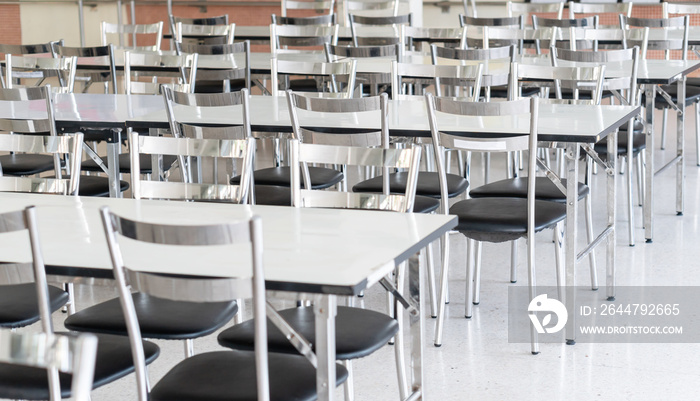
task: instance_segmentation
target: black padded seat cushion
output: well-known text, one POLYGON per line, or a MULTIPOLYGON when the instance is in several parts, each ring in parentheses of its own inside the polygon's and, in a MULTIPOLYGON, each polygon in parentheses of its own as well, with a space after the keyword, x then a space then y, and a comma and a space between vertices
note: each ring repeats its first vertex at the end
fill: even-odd
MULTIPOLYGON (((289 167, 284 166, 278 167, 265 168, 254 171, 254 181, 256 185, 285 186, 290 187, 290 171, 289 167)), ((343 175, 340 171, 328 168, 308 166, 312 189, 322 189, 329 188, 343 180, 343 175)), ((231 184, 238 185, 240 182, 240 176, 236 176, 231 179, 231 184)), ((302 188, 304 186, 304 180, 300 175, 302 188)))
MULTIPOLYGON (((634 133, 633 136, 633 144, 632 148, 635 155, 646 148, 646 139, 644 134, 638 134, 634 133)), ((627 155, 628 136, 626 132, 624 133, 618 133, 618 146, 617 150, 618 156, 627 155)), ((607 140, 602 140, 594 145, 594 150, 603 158, 605 158, 607 154, 607 140)))
MULTIPOLYGON (((385 345, 398 331, 398 323, 390 317, 381 313, 364 309, 338 306, 337 310, 336 323, 336 359, 341 360, 360 358, 368 355, 385 345)), ((254 320, 250 320, 233 326, 219 333, 218 340, 220 345, 239 350, 253 350, 254 344, 254 320)), ((295 329, 312 344, 316 344, 315 333, 315 319, 312 307, 299 307, 279 311, 280 315, 295 329)), ((268 320, 268 344, 270 352, 293 353, 297 352, 278 328, 268 320)))
MULTIPOLYGON (((180 362, 161 379, 153 388, 150 395, 150 401, 250 401, 257 400, 255 361, 254 353, 249 351, 220 351, 199 354, 180 362)), ((316 386, 316 370, 303 356, 268 353, 270 401, 311 401, 317 399, 316 386)), ((347 370, 341 365, 336 364, 336 386, 347 380, 347 370)))
MULTIPOLYGON (((494 197, 509 197, 526 198, 528 181, 527 177, 517 177, 519 178, 501 180, 481 186, 470 191, 471 198, 494 197)), ((566 202, 566 197, 548 177, 536 177, 536 199, 541 200, 557 202, 566 202)), ((583 199, 590 191, 589 187, 582 183, 578 183, 578 200, 583 199)), ((568 180, 562 179, 562 183, 565 187, 568 180)))
POLYGON ((291 191, 289 187, 265 185, 259 185, 255 184, 255 203, 258 205, 283 206, 291 206, 291 191))
MULTIPOLYGON (((235 302, 207 303, 200 303, 173 301, 149 296, 142 293, 134 293, 133 299, 143 338, 167 339, 172 340, 195 338, 207 335, 215 331, 229 322, 237 312, 238 308, 235 302)), ((64 324, 66 328, 75 331, 127 335, 126 324, 118 297, 82 310, 66 318, 64 324)))
MULTIPOLYGON (((98 335, 98 342, 93 389, 112 382, 133 372, 133 362, 128 337, 105 335, 98 335)), ((45 369, 7 364, 2 363, 0 367, 0 398, 7 399, 44 400, 49 399, 47 374, 45 369)), ((160 351, 155 343, 143 341, 146 363, 149 364, 156 359, 160 351)), ((72 375, 60 373, 61 392, 63 399, 70 396, 71 381, 72 375)))
MULTIPOLYGON (((501 242, 514 240, 527 235, 527 198, 475 198, 460 201, 451 206, 449 214, 458 216, 458 224, 456 230, 468 237, 479 241, 494 242, 501 242)), ((566 204, 537 200, 535 204, 535 230, 539 231, 552 226, 556 223, 565 219, 566 215, 566 204)))
POLYGON ((686 82, 686 87, 691 86, 700 86, 700 77, 687 77, 686 82))
POLYGON ((0 164, 3 174, 17 176, 21 176, 32 175, 54 170, 54 165, 53 156, 44 154, 29 154, 17 153, 15 154, 9 154, 0 156, 0 164))
MULTIPOLYGON (((503 86, 495 86, 491 88, 490 96, 493 100, 493 98, 508 98, 508 91, 507 87, 503 86)), ((535 87, 522 87, 521 90, 521 95, 524 97, 528 97, 533 96, 540 93, 540 89, 535 87)), ((485 88, 482 88, 481 93, 481 97, 485 96, 485 88)))
MULTIPOLYGON (((105 197, 109 197, 109 178, 104 176, 94 176, 81 175, 79 182, 79 195, 82 196, 105 197)), ((129 187, 129 185, 126 181, 120 180, 120 192, 125 192, 129 187)))
MULTIPOLYGON (((438 173, 421 171, 418 176, 416 195, 427 196, 436 198, 440 198, 440 190, 438 173)), ((465 192, 469 185, 467 179, 455 174, 447 174, 446 178, 448 193, 448 197, 453 198, 465 192)), ((372 192, 381 193, 383 186, 383 178, 381 175, 361 182, 352 187, 354 192, 372 192)), ((391 192, 396 193, 405 193, 408 176, 408 172, 398 172, 396 173, 391 173, 389 179, 389 187, 391 192)))
MULTIPOLYGON (((685 105, 687 106, 691 105, 696 102, 700 99, 700 86, 691 86, 686 83, 686 98, 685 105)), ((663 87, 661 88, 666 91, 671 97, 674 102, 678 101, 677 100, 677 85, 675 84, 661 86, 663 87)), ((657 93, 655 100, 655 108, 660 109, 668 106, 667 100, 657 93)))
POLYGON ((430 213, 438 209, 440 205, 440 200, 432 197, 420 196, 416 196, 414 202, 413 213, 430 213))
MULTIPOLYGON (((140 170, 141 174, 152 174, 151 155, 142 154, 139 155, 140 161, 140 170)), ((130 174, 130 156, 127 152, 119 155, 119 172, 125 174, 130 174)), ((96 162, 91 159, 81 162, 81 171, 100 172, 104 171, 98 166, 96 162)), ((163 168, 166 172, 176 160, 176 156, 168 155, 163 155, 163 168)), ((108 165, 106 156, 102 158, 106 166, 108 165)))
MULTIPOLYGON (((36 287, 36 283, 23 283, 21 284, 4 285, 0 286, 0 320, 0 327, 7 328, 14 328, 23 327, 34 323, 40 320, 38 305, 36 287)), ((69 298, 67 293, 61 289, 53 286, 49 286, 49 296, 51 311, 53 312, 65 305, 69 298)))
POLYGON ((298 79, 291 79, 289 82, 289 89, 296 92, 319 92, 319 88, 316 79, 312 78, 300 78, 298 79))

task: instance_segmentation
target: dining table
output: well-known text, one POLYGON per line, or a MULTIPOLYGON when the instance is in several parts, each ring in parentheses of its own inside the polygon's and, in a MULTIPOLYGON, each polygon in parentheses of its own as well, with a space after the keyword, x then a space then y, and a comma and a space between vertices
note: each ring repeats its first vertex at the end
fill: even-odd
MULTIPOLYGON (((401 263, 408 262, 408 290, 404 296, 409 303, 409 321, 411 337, 410 399, 423 399, 423 346, 424 322, 420 297, 423 280, 416 253, 457 225, 456 216, 412 214, 373 211, 301 208, 215 203, 125 199, 15 193, 0 193, 0 213, 18 210, 35 205, 41 250, 47 273, 64 282, 95 284, 113 280, 112 267, 99 211, 102 206, 121 216, 142 221, 175 224, 214 224, 238 221, 259 215, 263 225, 263 265, 268 296, 285 299, 313 299, 316 323, 317 387, 320 400, 334 400, 335 360, 335 318, 339 298, 357 296, 389 274, 401 263)), ((250 271, 250 254, 232 258, 230 248, 212 247, 194 257, 169 248, 159 252, 139 252, 139 244, 120 244, 138 257, 140 270, 160 274, 218 277, 235 277, 250 271)), ((25 263, 31 261, 31 254, 25 232, 0 234, 0 263, 25 263)))

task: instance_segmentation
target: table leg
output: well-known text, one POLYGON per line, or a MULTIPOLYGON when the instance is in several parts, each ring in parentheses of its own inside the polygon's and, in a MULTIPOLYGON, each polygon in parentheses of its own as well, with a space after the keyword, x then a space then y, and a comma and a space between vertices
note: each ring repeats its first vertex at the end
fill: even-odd
POLYGON ((567 143, 565 151, 565 169, 567 181, 567 211, 565 249, 566 283, 565 298, 565 303, 566 307, 569 312, 569 316, 566 327, 566 343, 570 345, 575 344, 575 302, 575 268, 577 259, 576 246, 577 237, 578 181, 579 147, 579 143, 567 143))
POLYGON ((317 368, 317 392, 319 401, 332 401, 334 397, 336 378, 336 354, 335 331, 335 320, 337 312, 337 299, 335 295, 318 296, 314 303, 316 342, 317 368))
POLYGON ((686 88, 686 77, 684 77, 677 82, 677 103, 679 110, 677 114, 677 159, 676 172, 677 194, 676 207, 677 215, 683 215, 684 209, 684 168, 684 131, 685 108, 686 88))
MULTIPOLYGON (((606 239, 606 284, 608 301, 613 301, 615 296, 615 267, 616 245, 616 216, 617 192, 616 179, 617 181, 616 167, 617 157, 609 157, 607 161, 608 167, 606 172, 607 194, 607 226, 611 229, 606 239)), ((618 139, 619 132, 617 130, 608 135, 607 140, 607 155, 617 155, 618 139)), ((628 124, 628 132, 630 136, 633 134, 633 122, 628 124)), ((629 166, 627 174, 632 176, 632 168, 629 166)))
POLYGON ((654 114, 656 86, 651 84, 645 84, 643 88, 646 100, 645 102, 646 124, 645 128, 646 146, 645 152, 646 156, 646 171, 645 184, 646 188, 643 206, 645 237, 647 243, 651 243, 653 235, 653 193, 654 173, 655 173, 653 152, 654 146, 654 114))
POLYGON ((119 167, 119 156, 121 149, 121 133, 119 130, 115 130, 112 138, 112 142, 107 141, 107 154, 109 186, 109 197, 114 198, 121 197, 120 185, 119 180, 120 180, 119 167))
MULTIPOLYGON (((411 336, 411 363, 410 367, 411 375, 411 393, 407 399, 410 400, 423 400, 423 386, 424 380, 423 365, 424 345, 423 341, 425 326, 424 328, 423 308, 420 296, 423 290, 423 281, 422 276, 423 272, 420 266, 418 255, 415 255, 409 259, 408 268, 409 296, 412 304, 415 308, 409 315, 410 330, 411 336)), ((466 302, 471 302, 468 298, 466 302)))

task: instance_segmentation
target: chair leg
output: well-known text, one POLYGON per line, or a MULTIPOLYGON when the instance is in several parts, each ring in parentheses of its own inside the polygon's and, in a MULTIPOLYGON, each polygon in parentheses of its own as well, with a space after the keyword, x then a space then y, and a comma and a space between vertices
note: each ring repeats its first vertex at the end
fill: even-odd
POLYGON ((67 303, 64 307, 62 311, 70 316, 75 313, 75 306, 74 283, 64 283, 63 288, 67 293, 69 298, 67 303))
POLYGON ((662 123, 662 130, 660 144, 660 149, 664 150, 665 148, 666 137, 667 131, 668 109, 669 108, 664 108, 663 110, 662 123))
POLYGON ((626 162, 628 169, 628 173, 626 179, 627 187, 628 205, 627 203, 628 211, 628 220, 629 224, 628 228, 629 240, 629 246, 634 246, 635 244, 634 229, 635 225, 634 221, 633 194, 633 178, 632 180, 633 159, 634 155, 630 154, 626 157, 626 162))
POLYGON ((426 261, 425 265, 427 270, 430 304, 431 317, 436 319, 437 315, 437 302, 435 274, 434 251, 434 242, 428 245, 426 249, 422 253, 424 254, 426 261))
MULTIPOLYGON (((404 317, 403 308, 396 299, 394 302, 394 314, 398 324, 399 329, 395 337, 396 341, 394 346, 395 356, 395 360, 397 371, 397 375, 400 397, 403 401, 407 396, 409 387, 408 382, 406 368, 405 345, 403 332, 404 324, 404 317)), ((396 276, 397 280, 397 287, 400 292, 403 288, 403 283, 405 282, 406 262, 404 262, 398 267, 396 276)))
MULTIPOLYGON (((536 296, 535 290, 536 286, 535 269, 535 259, 534 238, 529 237, 527 238, 528 254, 528 281, 530 300, 534 299, 536 296)), ((530 324, 531 344, 531 352, 534 356, 539 353, 539 347, 537 333, 534 325, 530 324)))
POLYGON ((564 301, 563 291, 565 283, 565 277, 564 268, 565 264, 563 250, 564 222, 561 222, 554 226, 555 248, 556 274, 558 298, 560 301, 564 301))
POLYGON ((480 302, 480 293, 481 271, 481 266, 482 242, 478 242, 476 247, 474 261, 475 265, 473 281, 473 286, 474 288, 472 301, 473 305, 478 305, 480 302))
POLYGON ((447 289, 447 283, 449 268, 449 234, 443 235, 441 240, 442 250, 442 268, 440 280, 440 289, 438 301, 438 313, 436 323, 434 343, 435 347, 440 347, 442 344, 443 329, 445 316, 445 300, 447 289))
POLYGON ((184 344, 185 358, 188 358, 194 356, 194 344, 193 339, 185 339, 184 344))
POLYGON ((510 283, 517 283, 517 271, 518 249, 518 240, 511 241, 511 262, 510 283))
POLYGON ((346 381, 343 386, 344 393, 344 397, 345 401, 354 401, 354 386, 353 377, 352 360, 346 360, 341 362, 345 367, 348 373, 348 377, 346 381))
MULTIPOLYGON (((590 193, 584 198, 585 213, 587 242, 590 244, 594 239, 593 234, 592 209, 592 201, 590 193)), ((597 268, 596 258, 594 249, 589 254, 589 260, 591 283, 591 290, 598 290, 597 268)))
POLYGON ((484 183, 486 184, 490 182, 490 174, 491 154, 488 152, 484 153, 483 152, 484 162, 484 183))
POLYGON ((474 285, 473 278, 475 270, 476 247, 475 245, 476 241, 468 238, 467 247, 467 264, 466 285, 465 308, 465 318, 471 318, 473 313, 473 304, 469 301, 473 299, 474 293, 474 285))
POLYGON ((242 323, 244 320, 244 303, 243 299, 238 299, 236 300, 238 307, 238 311, 234 316, 233 322, 236 324, 242 323))

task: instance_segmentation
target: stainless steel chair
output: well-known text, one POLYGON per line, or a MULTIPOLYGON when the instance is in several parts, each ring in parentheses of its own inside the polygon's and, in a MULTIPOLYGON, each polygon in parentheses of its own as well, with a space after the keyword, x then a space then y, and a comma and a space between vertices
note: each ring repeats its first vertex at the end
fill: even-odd
POLYGON ((385 45, 402 44, 401 26, 412 26, 412 14, 397 15, 391 16, 369 16, 357 15, 350 13, 349 20, 353 44, 355 46, 378 46, 385 45), (385 27, 389 29, 392 35, 388 36, 383 35, 382 37, 363 35, 360 31, 362 26, 385 27))
MULTIPOLYGON (((663 2, 662 17, 667 18, 677 16, 687 15, 692 18, 694 16, 700 13, 700 7, 696 4, 674 3, 663 2)), ((696 134, 696 165, 700 166, 700 99, 695 102, 696 120, 696 124, 695 128, 696 134)), ((700 87, 700 78, 696 77, 686 77, 686 97, 690 92, 694 93, 696 91, 695 87, 700 87)), ((665 139, 666 128, 667 108, 664 108, 664 118, 663 139, 665 139)), ((699 54, 697 46, 688 46, 697 56, 699 54)), ((661 148, 665 149, 665 141, 661 140, 661 148)))
POLYGON ((566 6, 569 14, 569 18, 576 18, 590 16, 597 16, 599 19, 599 24, 604 26, 608 25, 615 26, 619 23, 619 15, 622 14, 631 17, 633 4, 632 2, 624 2, 620 3, 616 2, 579 2, 569 1, 566 6))
POLYGON ((208 17, 195 18, 187 17, 180 17, 170 14, 168 17, 168 21, 170 33, 172 38, 174 39, 176 30, 176 24, 179 23, 195 25, 229 25, 229 19, 227 14, 222 15, 218 16, 208 17))
MULTIPOLYGON (((344 46, 325 44, 324 49, 327 62, 334 62, 345 59, 385 58, 394 58, 400 62, 402 61, 404 48, 403 44, 396 44, 372 46, 344 46)), ((365 93, 374 96, 386 91, 388 88, 380 87, 380 85, 390 84, 386 80, 386 74, 376 73, 363 73, 358 78, 361 93, 365 93), (366 90, 367 86, 370 90, 366 90)))
MULTIPOLYGON (((420 160, 420 148, 402 149, 388 149, 387 96, 356 99, 310 97, 288 91, 287 97, 292 125, 297 138, 306 138, 307 144, 292 139, 290 146, 292 177, 292 198, 295 207, 345 208, 407 212, 413 210, 418 167, 420 160), (390 194, 388 182, 381 194, 365 194, 307 189, 302 189, 302 180, 306 183, 305 188, 311 188, 307 166, 313 163, 347 165, 376 168, 384 174, 390 169, 405 169, 410 177, 408 186, 403 194, 390 194), (369 112, 376 113, 381 122, 381 132, 371 132, 343 135, 324 134, 321 130, 313 130, 307 126, 318 127, 319 122, 313 116, 326 116, 330 113, 338 117, 359 112, 369 112), (381 139, 384 147, 372 148, 366 147, 381 139)), ((396 336, 395 350, 402 399, 406 397, 406 384, 402 338, 397 320, 378 312, 349 307, 338 307, 336 322, 336 358, 344 362, 351 374, 351 361, 371 354, 396 336)), ((253 341, 254 321, 248 321, 223 331, 218 338, 219 344, 236 349, 249 349, 253 341)), ((309 320, 313 307, 302 306, 278 312, 312 344, 316 343, 313 319, 309 320)), ((289 346, 281 332, 270 330, 268 337, 269 348, 274 352, 295 353, 295 349, 289 346)), ((353 400, 353 390, 349 379, 346 385, 346 399, 353 400)), ((395 319, 402 320, 401 313, 395 319)), ((400 271, 398 279, 402 280, 400 271)))
MULTIPOLYGON (((0 398, 57 401, 64 398, 87 400, 91 389, 110 383, 129 374, 134 370, 134 366, 127 356, 130 352, 130 344, 127 338, 99 334, 95 336, 83 334, 79 336, 54 333, 51 315, 67 298, 64 292, 47 284, 46 271, 43 261, 37 219, 37 209, 32 206, 23 210, 0 214, 0 232, 6 233, 26 231, 30 252, 27 259, 30 263, 33 278, 31 283, 3 285, 0 298, 4 323, 2 327, 16 327, 4 318, 14 316, 15 324, 24 325, 40 320, 42 334, 35 334, 34 342, 26 342, 20 337, 12 337, 16 334, 3 331, 0 335, 0 398), (34 345, 35 348, 15 348, 15 357, 22 358, 36 351, 33 362, 19 366, 5 353, 9 350, 8 336, 16 341, 15 345, 34 345), (51 359, 60 356, 62 352, 73 353, 73 362, 81 365, 80 370, 70 375, 71 360, 51 359), (88 339, 87 354, 81 354, 74 346, 79 345, 82 339, 88 339), (49 341, 55 341, 55 345, 65 347, 61 350, 53 349, 49 341)), ((137 347, 143 351, 146 363, 152 362, 158 356, 159 348, 153 343, 143 342, 137 347)))
MULTIPOLYGON (((431 131, 434 142, 442 195, 442 213, 457 215, 459 220, 456 230, 468 238, 467 283, 465 317, 472 317, 472 304, 468 301, 473 298, 474 286, 471 278, 475 275, 472 261, 476 241, 500 242, 524 237, 528 238, 528 281, 531 299, 535 298, 535 253, 534 234, 546 228, 553 228, 566 217, 566 205, 553 202, 535 200, 535 182, 537 159, 538 97, 502 102, 467 102, 446 98, 436 98, 427 93, 426 100, 431 131), (529 150, 527 198, 482 198, 462 200, 449 206, 445 173, 444 152, 445 148, 459 148, 469 150, 506 152, 524 150, 529 150), (492 124, 505 116, 526 115, 530 124, 524 124, 519 136, 512 136, 513 132, 497 134, 489 138, 469 138, 444 132, 443 114, 452 118, 456 116, 464 119, 464 123, 475 117, 483 124, 492 124)), ((448 282, 449 243, 446 237, 443 241, 443 269, 441 276, 439 311, 436 325, 435 346, 441 346, 445 315, 444 298, 448 282)), ((531 353, 539 353, 536 331, 531 327, 531 353)))
POLYGON ((0 286, 2 295, 0 301, 2 318, 0 334, 0 398, 31 398, 39 393, 52 401, 61 399, 61 394, 72 395, 71 400, 88 400, 92 388, 97 342, 97 338, 87 334, 79 336, 54 334, 49 320, 52 313, 68 300, 68 295, 63 291, 47 284, 41 254, 34 206, 23 210, 4 213, 0 214, 0 233, 27 231, 32 256, 33 282, 4 284, 0 286), (15 333, 13 329, 31 324, 42 319, 43 333, 15 333), (73 374, 73 380, 60 382, 58 372, 73 374), (33 383, 25 379, 32 377, 44 379, 33 383))
MULTIPOLYGON (((288 89, 294 89, 290 76, 301 76, 312 77, 316 83, 316 88, 310 92, 327 92, 338 93, 347 98, 352 98, 354 94, 356 76, 357 64, 356 60, 347 60, 335 62, 322 63, 318 62, 292 61, 283 60, 275 57, 271 60, 272 92, 272 96, 280 96, 280 90, 284 91, 288 89)), ((302 87, 296 91, 304 91, 302 87)))
POLYGON ((250 41, 237 42, 232 44, 216 45, 205 45, 175 42, 175 49, 178 54, 198 54, 199 59, 205 62, 210 59, 216 60, 218 65, 224 59, 229 67, 221 69, 203 69, 198 71, 199 82, 196 86, 196 92, 201 93, 210 93, 227 92, 244 88, 251 90, 250 55, 250 41))
POLYGON ((117 37, 117 41, 116 45, 120 47, 135 50, 145 50, 156 51, 160 50, 163 33, 163 21, 151 24, 135 24, 123 25, 101 21, 101 45, 107 45, 114 42, 108 41, 108 37, 117 37), (144 45, 139 45, 142 41, 138 39, 143 39, 154 44, 144 45))
MULTIPOLYGON (((61 169, 57 169, 56 178, 49 178, 18 176, 0 176, 0 192, 28 192, 47 193, 67 195, 77 195, 79 190, 80 166, 80 157, 82 146, 82 134, 59 136, 29 135, 23 133, 20 135, 0 134, 0 152, 24 152, 30 154, 50 154, 60 164, 60 155, 64 156, 70 162, 70 177, 62 178, 61 169)), ((22 127, 37 121, 24 121, 0 120, 0 131, 12 131, 20 134, 22 127)))
POLYGON ((334 14, 335 0, 282 0, 281 7, 282 17, 287 17, 290 10, 314 10, 316 13, 329 15, 334 14))
MULTIPOLYGON (((186 131, 193 131, 181 137, 140 136, 136 133, 132 132, 129 137, 131 145, 130 152, 132 169, 131 178, 132 195, 136 199, 146 198, 153 199, 168 199, 202 201, 215 200, 226 201, 234 203, 247 203, 249 193, 255 148, 255 139, 251 137, 239 140, 229 139, 203 139, 211 136, 207 128, 181 124, 181 130, 186 131), (241 160, 241 186, 215 184, 197 183, 193 182, 190 168, 184 173, 184 182, 167 182, 151 180, 141 180, 139 172, 140 159, 141 155, 167 155, 190 159, 206 157, 220 159, 241 160)), ((190 167, 192 163, 184 163, 180 164, 190 167)))
POLYGON ((507 17, 512 17, 524 15, 538 14, 542 14, 561 19, 563 15, 564 6, 566 5, 566 1, 553 0, 549 1, 518 2, 508 1, 506 4, 506 9, 507 17))
MULTIPOLYGON (((9 55, 27 55, 50 54, 51 56, 55 56, 54 47, 56 43, 63 43, 63 40, 56 42, 50 42, 38 44, 28 44, 24 45, 12 44, 0 44, 0 54, 9 55)), ((5 74, 2 63, 0 63, 0 85, 5 88, 5 74)))
POLYGON ((487 18, 483 17, 472 17, 460 14, 459 19, 460 26, 463 27, 463 39, 459 46, 464 49, 472 47, 479 48, 489 48, 516 45, 522 54, 523 40, 519 38, 510 39, 492 39, 488 33, 491 28, 500 28, 512 30, 524 29, 524 16, 487 18))
MULTIPOLYGON (((689 19, 688 15, 670 18, 629 18, 620 14, 620 27, 625 34, 623 44, 626 49, 635 46, 640 46, 640 59, 647 59, 648 50, 663 51, 664 59, 670 60, 672 50, 680 51, 680 59, 687 60, 688 54, 688 41, 689 19), (649 34, 652 29, 658 31, 663 30, 668 32, 660 39, 651 39, 649 34), (672 31, 676 31, 680 35, 668 35, 672 31), (632 31, 628 31, 631 27, 632 31)), ((677 84, 674 84, 656 87, 655 107, 664 110, 662 126, 662 136, 661 143, 663 149, 665 145, 666 129, 669 108, 677 109, 677 84)), ((685 102, 686 106, 700 102, 700 87, 686 86, 686 95, 685 102)), ((700 130, 696 129, 696 137, 700 137, 700 130)), ((700 113, 700 109, 696 108, 696 114, 700 113)))
MULTIPOLYGON (((20 177, 29 176, 53 170, 56 177, 60 180, 62 176, 62 162, 59 156, 60 151, 68 151, 65 145, 59 146, 62 140, 56 140, 57 134, 54 116, 53 99, 50 86, 24 88, 0 89, 0 101, 9 102, 28 102, 29 107, 34 107, 45 112, 44 118, 27 120, 5 118, 0 120, 0 131, 5 131, 5 146, 29 149, 33 151, 31 144, 33 140, 50 155, 44 154, 20 153, 8 154, 0 156, 0 165, 6 181, 10 181, 10 176, 20 177), (24 143, 19 134, 47 134, 51 140, 31 139, 24 143), (9 135, 11 133, 19 135, 9 135)), ((75 193, 75 187, 71 186, 64 189, 71 194, 75 193)), ((75 161, 81 158, 76 156, 71 162, 75 166, 75 161)), ((78 177, 73 177, 73 182, 76 186, 78 177)), ((70 170, 79 172, 79 163, 76 169, 70 170)), ((58 180, 55 185, 62 186, 58 180)), ((21 152, 18 148, 14 152, 21 152)))
POLYGON ((116 70, 114 56, 114 45, 97 46, 91 47, 70 47, 57 44, 54 49, 56 55, 62 57, 92 58, 96 58, 98 63, 104 61, 104 68, 97 68, 94 70, 82 70, 76 74, 76 80, 86 82, 82 92, 87 92, 90 85, 97 82, 105 84, 104 92, 108 94, 110 82, 112 89, 111 93, 117 93, 117 85, 116 70))
MULTIPOLYGON (((558 65, 566 65, 570 63, 577 65, 604 65, 624 71, 618 78, 606 78, 603 85, 604 90, 612 92, 621 104, 639 104, 639 99, 636 81, 639 57, 639 47, 624 50, 590 51, 581 51, 562 49, 553 49, 551 53, 553 62, 558 65)), ((646 144, 644 135, 641 127, 636 127, 637 123, 632 119, 620 132, 618 139, 618 157, 626 156, 628 176, 626 180, 627 190, 627 209, 629 222, 628 231, 630 247, 635 244, 634 229, 633 187, 632 183, 633 161, 637 157, 637 174, 640 204, 642 204, 644 179, 644 151, 646 144)), ((594 150, 602 159, 608 159, 606 141, 601 141, 586 151, 594 150)), ((587 174, 592 171, 591 161, 596 157, 589 159, 587 174)), ((578 40, 578 36, 574 33, 572 40, 578 40)), ((589 175, 586 182, 590 182, 589 175)))
MULTIPOLYGON (((436 45, 431 45, 431 56, 433 64, 437 65, 442 64, 481 64, 485 65, 481 83, 481 97, 488 103, 493 97, 500 98, 508 98, 510 93, 516 88, 511 88, 511 67, 517 54, 517 49, 515 45, 501 47, 478 49, 459 49, 440 47, 436 45)), ((484 182, 490 182, 490 153, 485 153, 484 158, 484 182)), ((462 177, 466 176, 467 168, 462 153, 458 151, 459 163, 459 172, 462 177)), ((520 90, 520 96, 530 96, 539 92, 539 88, 527 88, 520 90)), ((461 192, 452 191, 448 192, 453 196, 458 196, 461 192)), ((448 177, 448 185, 452 186, 451 181, 448 177)), ((448 92, 446 96, 452 95, 448 92)))
POLYGON ((173 37, 175 41, 181 42, 186 41, 196 44, 232 44, 234 40, 235 30, 235 24, 210 25, 188 24, 181 22, 176 22, 175 29, 173 37))
POLYGON ((281 25, 324 25, 331 26, 337 24, 337 17, 335 13, 327 14, 311 16, 301 17, 278 16, 275 14, 271 14, 271 23, 281 25))
MULTIPOLYGON (((144 323, 136 313, 131 291, 136 290, 163 301, 204 305, 215 303, 229 303, 238 298, 251 298, 256 323, 253 332, 254 344, 249 351, 217 351, 200 354, 184 360, 168 371, 150 391, 145 369, 144 356, 139 347, 132 347, 139 400, 208 400, 217 399, 240 400, 276 400, 315 399, 316 383, 315 357, 307 341, 285 323, 284 319, 266 303, 263 265, 262 222, 257 216, 239 221, 205 225, 148 223, 117 216, 104 207, 101 213, 119 292, 122 312, 127 325, 130 340, 137 345, 145 335, 144 323), (196 277, 148 272, 149 261, 139 257, 143 252, 132 251, 128 269, 124 264, 126 252, 122 250, 122 240, 128 238, 142 249, 157 252, 165 245, 177 247, 181 263, 192 263, 200 259, 201 252, 223 247, 227 251, 221 259, 218 277, 196 277), (268 332, 266 315, 299 347, 305 356, 268 353, 268 332), (241 260, 250 260, 248 264, 233 263, 232 255, 240 255, 241 260)), ((337 385, 347 379, 347 371, 341 366, 337 366, 337 385)), ((178 310, 170 310, 179 323, 183 322, 178 310)))
POLYGON ((46 79, 55 77, 58 84, 50 86, 54 92, 69 93, 73 93, 76 70, 77 58, 73 57, 63 58, 54 58, 15 56, 7 54, 5 60, 5 64, 4 68, 5 76, 3 87, 8 88, 16 87, 15 82, 19 82, 23 86, 39 86, 44 83, 46 79))
MULTIPOLYGON (((566 87, 574 96, 574 102, 579 103, 600 104, 605 74, 605 67, 600 65, 578 66, 550 66, 515 64, 513 68, 513 88, 517 85, 536 85, 542 88, 544 99, 548 99, 548 85, 555 92, 557 101, 562 100, 561 89, 566 87), (579 101, 579 91, 590 92, 587 100, 579 101)), ((513 164, 509 164, 506 179, 484 184, 470 191, 470 198, 509 197, 527 198, 529 177, 518 177, 518 168, 513 164)), ((561 166, 554 171, 545 163, 540 163, 539 168, 544 171, 546 176, 535 177, 535 191, 533 195, 535 199, 565 204, 566 196, 550 178, 564 174, 561 166)), ((593 242, 592 217, 592 207, 589 186, 590 176, 585 183, 577 183, 578 200, 585 200, 587 241, 593 242)), ((474 297, 472 302, 479 305, 481 242, 475 249, 476 268, 474 279, 474 297)), ((517 280, 517 266, 518 262, 517 241, 513 241, 511 251, 511 264, 510 281, 514 284, 517 280)), ((595 255, 593 251, 589 254, 592 290, 598 289, 595 255)), ((560 273, 563 262, 561 253, 556 252, 557 278, 564 280, 560 273)), ((563 227, 558 227, 555 240, 562 238, 563 227)), ((628 78, 625 88, 629 88, 630 83, 628 78)), ((566 180, 561 180, 561 185, 566 186, 566 180)), ((563 285, 562 281, 557 280, 559 287, 563 285)), ((549 102, 550 100, 541 100, 541 102, 549 102)), ((552 48, 551 52, 557 51, 552 48)))
MULTIPOLYGON (((71 391, 72 395, 68 400, 79 401, 89 401, 92 384, 97 345, 97 339, 89 334, 81 334, 76 336, 39 333, 19 333, 2 330, 0 334, 0 363, 10 364, 22 369, 27 367, 54 370, 72 375, 71 391)), ((58 394, 52 395, 52 400, 57 400, 61 398, 58 394)))
POLYGON ((333 44, 337 44, 338 38, 338 25, 284 25, 270 24, 270 39, 271 53, 276 54, 287 52, 297 52, 300 50, 309 50, 309 48, 320 47, 327 43, 333 44), (292 47, 295 49, 288 49, 292 47))
POLYGON ((125 51, 124 56, 124 94, 152 94, 157 95, 161 94, 160 88, 163 82, 159 82, 159 78, 166 78, 182 90, 193 91, 196 87, 196 83, 198 60, 198 54, 178 55, 167 55, 150 52, 125 51), (141 80, 142 77, 148 78, 148 82, 141 80))

